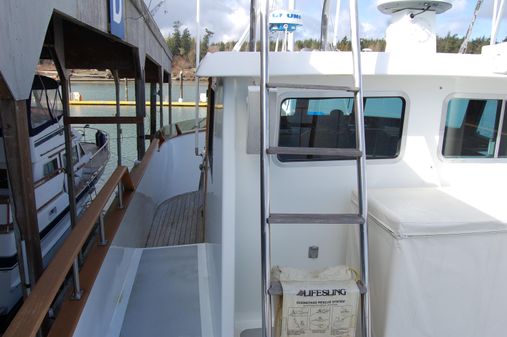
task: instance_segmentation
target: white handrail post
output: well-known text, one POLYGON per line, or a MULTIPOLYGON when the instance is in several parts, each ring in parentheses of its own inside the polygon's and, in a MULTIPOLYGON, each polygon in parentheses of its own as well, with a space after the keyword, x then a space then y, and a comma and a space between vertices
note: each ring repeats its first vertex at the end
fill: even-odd
POLYGON ((76 258, 75 257, 73 264, 73 276, 74 286, 74 290, 72 298, 74 300, 80 300, 82 296, 83 292, 80 286, 79 271, 78 259, 76 258))
POLYGON ((194 125, 195 131, 195 155, 198 156, 200 155, 199 150, 199 103, 200 99, 199 86, 199 79, 197 75, 197 69, 199 65, 200 61, 200 0, 196 0, 196 70, 195 83, 196 87, 195 100, 195 121, 194 125))
POLYGON ((105 234, 104 217, 104 213, 102 210, 99 217, 99 246, 106 246, 108 241, 107 240, 105 234))
POLYGON ((269 109, 267 82, 269 78, 268 63, 269 46, 268 31, 269 0, 262 0, 260 8, 261 51, 260 54, 260 105, 261 109, 260 124, 260 179, 261 229, 261 260, 262 278, 261 282, 262 294, 262 337, 272 337, 272 316, 271 297, 268 292, 270 284, 271 249, 270 244, 270 225, 268 221, 269 205, 269 159, 267 153, 267 148, 269 145, 269 109))
POLYGON ((118 183, 118 188, 117 186, 118 194, 118 207, 119 209, 123 209, 124 208, 123 201, 123 185, 120 181, 120 183, 118 183))
POLYGON ((353 65, 354 85, 358 91, 355 94, 355 102, 356 142, 357 148, 364 154, 357 159, 358 191, 358 195, 359 215, 365 220, 360 226, 361 274, 361 279, 362 285, 368 290, 361 296, 362 304, 362 313, 361 317, 362 337, 371 337, 370 311, 368 253, 367 201, 366 184, 366 166, 364 124, 363 97, 361 63, 361 50, 359 34, 359 28, 357 6, 357 0, 349 0, 351 32, 351 41, 353 65))

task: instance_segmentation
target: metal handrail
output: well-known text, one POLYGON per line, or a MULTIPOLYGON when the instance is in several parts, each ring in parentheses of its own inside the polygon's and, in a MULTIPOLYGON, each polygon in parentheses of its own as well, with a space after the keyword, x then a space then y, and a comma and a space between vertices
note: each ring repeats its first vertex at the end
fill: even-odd
POLYGON ((11 323, 3 336, 8 337, 24 336, 29 337, 36 336, 49 309, 61 286, 66 278, 85 242, 103 213, 104 208, 106 207, 110 198, 116 190, 118 186, 123 186, 123 193, 130 193, 135 190, 134 182, 125 166, 118 166, 94 200, 79 219, 76 226, 65 241, 36 284, 11 323))
POLYGON ((269 160, 267 150, 269 146, 269 129, 269 100, 268 86, 269 72, 268 65, 269 47, 268 30, 269 0, 262 0, 260 8, 260 33, 261 37, 260 64, 260 181, 261 191, 260 195, 261 243, 261 268, 262 278, 261 282, 262 316, 262 337, 272 337, 272 305, 271 297, 268 293, 271 280, 271 249, 270 226, 268 221, 269 207, 269 178, 269 160))
POLYGON ((357 178, 358 200, 358 213, 365 221, 361 224, 359 229, 360 235, 360 247, 361 281, 362 285, 366 290, 361 296, 362 303, 361 307, 362 311, 361 319, 362 333, 362 337, 371 337, 371 332, 370 311, 369 278, 368 242, 367 207, 366 168, 366 152, 364 124, 364 105, 362 84, 361 57, 361 49, 360 44, 358 15, 357 0, 349 0, 350 23, 351 35, 351 45, 353 64, 354 86, 358 89, 354 95, 355 118, 356 128, 356 146, 364 154, 357 158, 357 178))
POLYGON ((97 128, 86 126, 82 126, 84 127, 73 127, 73 129, 75 129, 80 132, 81 132, 84 138, 84 142, 89 143, 95 143, 93 142, 88 142, 86 138, 86 130, 92 130, 99 131, 105 134, 106 136, 106 141, 90 158, 91 161, 97 154, 106 149, 109 150, 109 146, 110 140, 109 133, 103 130, 97 128))
MULTIPOLYGON (((269 0, 263 0, 260 7, 261 35, 260 74, 260 196, 261 253, 262 324, 262 337, 271 337, 273 316, 270 291, 271 279, 271 265, 270 204, 269 173, 270 161, 268 156, 270 152, 269 141, 269 96, 268 89, 274 85, 269 84, 269 70, 268 63, 269 51, 268 28, 269 0)), ((361 314, 362 337, 371 337, 370 316, 370 301, 368 289, 369 282, 368 259, 367 203, 366 188, 366 159, 364 127, 364 115, 359 33, 357 9, 357 0, 349 0, 349 6, 353 69, 354 87, 354 100, 356 131, 356 149, 360 155, 356 158, 357 174, 358 202, 359 208, 358 217, 365 220, 360 223, 360 244, 361 276, 360 285, 362 316, 361 314)), ((327 13, 328 2, 326 0, 323 9, 327 13)))

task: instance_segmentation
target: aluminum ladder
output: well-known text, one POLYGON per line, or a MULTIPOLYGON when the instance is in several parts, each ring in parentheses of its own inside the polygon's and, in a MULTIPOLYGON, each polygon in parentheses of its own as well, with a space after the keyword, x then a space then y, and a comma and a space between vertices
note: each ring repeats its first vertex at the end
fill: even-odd
POLYGON ((279 285, 271 284, 271 236, 270 229, 271 225, 283 223, 296 224, 349 224, 359 226, 360 234, 360 249, 361 279, 358 283, 361 294, 361 329, 363 337, 371 337, 369 288, 368 251, 367 208, 365 167, 366 163, 362 80, 360 58, 360 43, 358 33, 357 0, 349 0, 353 67, 354 87, 350 88, 335 86, 283 84, 274 84, 269 82, 268 61, 269 48, 268 31, 269 0, 262 0, 260 8, 261 40, 260 109, 260 142, 261 226, 262 316, 262 337, 273 337, 272 324, 273 320, 272 303, 272 295, 279 294, 281 290, 279 285), (358 214, 276 214, 270 213, 270 195, 269 191, 270 155, 289 154, 335 156, 355 160, 357 168, 358 214), (347 91, 354 93, 354 103, 356 134, 356 148, 310 148, 274 147, 269 144, 270 133, 269 122, 269 90, 274 88, 311 89, 324 90, 347 91))

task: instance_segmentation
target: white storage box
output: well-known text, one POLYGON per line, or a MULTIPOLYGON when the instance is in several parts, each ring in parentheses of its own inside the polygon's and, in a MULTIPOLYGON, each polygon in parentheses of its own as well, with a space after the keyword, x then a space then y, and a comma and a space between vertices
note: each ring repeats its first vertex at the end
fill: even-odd
POLYGON ((374 337, 507 337, 507 197, 492 194, 493 189, 476 190, 441 188, 403 188, 399 189, 374 189, 369 191, 370 265, 370 282, 372 309, 373 333, 374 337))

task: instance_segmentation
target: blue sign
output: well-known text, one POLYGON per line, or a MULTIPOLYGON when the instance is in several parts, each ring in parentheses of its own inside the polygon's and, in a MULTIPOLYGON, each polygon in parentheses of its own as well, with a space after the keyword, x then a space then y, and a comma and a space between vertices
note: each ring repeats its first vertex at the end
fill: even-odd
POLYGON ((125 37, 124 14, 124 5, 123 0, 109 0, 110 24, 110 32, 114 35, 123 40, 125 37))
POLYGON ((281 23, 278 23, 274 24, 270 24, 269 27, 270 31, 274 32, 275 31, 286 31, 291 32, 295 31, 298 25, 294 24, 281 23))

